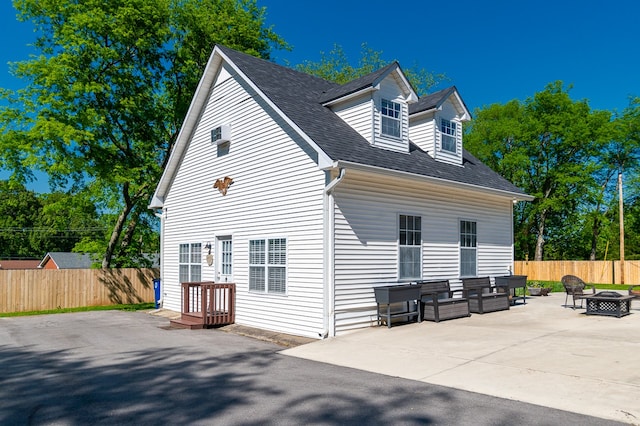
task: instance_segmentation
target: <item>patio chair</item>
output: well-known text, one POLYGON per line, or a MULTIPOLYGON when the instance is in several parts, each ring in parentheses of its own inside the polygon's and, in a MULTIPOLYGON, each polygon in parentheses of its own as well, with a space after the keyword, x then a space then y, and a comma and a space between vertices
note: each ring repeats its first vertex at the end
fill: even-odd
MULTIPOLYGON (((587 285, 583 280, 576 276, 572 275, 566 275, 562 277, 561 281, 564 287, 566 293, 565 302, 565 307, 567 307, 568 298, 571 294, 573 305, 573 309, 577 308, 576 307, 576 301, 580 299, 580 308, 582 308, 583 300, 588 294, 584 292, 587 285)), ((591 294, 595 294, 595 286, 589 285, 592 291, 591 294)))

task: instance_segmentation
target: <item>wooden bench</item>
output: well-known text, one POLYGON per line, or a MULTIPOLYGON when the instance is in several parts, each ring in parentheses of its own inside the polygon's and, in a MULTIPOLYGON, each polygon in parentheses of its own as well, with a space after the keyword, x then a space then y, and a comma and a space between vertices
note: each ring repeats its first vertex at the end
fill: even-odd
POLYGON ((452 291, 448 280, 440 280, 438 281, 422 281, 418 282, 421 288, 418 310, 419 314, 418 321, 427 320, 438 322, 444 320, 470 316, 469 304, 467 299, 463 297, 454 297, 454 292, 463 292, 459 290, 452 291))
POLYGON ((500 288, 499 292, 497 287, 493 287, 489 277, 482 277, 478 278, 462 278, 464 297, 468 299, 469 303, 470 312, 482 314, 495 311, 506 310, 510 309, 509 294, 509 288, 500 288))

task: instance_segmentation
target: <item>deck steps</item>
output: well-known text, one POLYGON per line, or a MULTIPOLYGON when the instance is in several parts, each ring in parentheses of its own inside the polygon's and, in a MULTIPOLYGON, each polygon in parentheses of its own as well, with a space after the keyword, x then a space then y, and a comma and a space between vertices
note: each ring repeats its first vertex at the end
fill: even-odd
POLYGON ((170 325, 172 328, 193 329, 203 329, 204 325, 201 319, 199 320, 195 318, 182 318, 170 320, 170 325))

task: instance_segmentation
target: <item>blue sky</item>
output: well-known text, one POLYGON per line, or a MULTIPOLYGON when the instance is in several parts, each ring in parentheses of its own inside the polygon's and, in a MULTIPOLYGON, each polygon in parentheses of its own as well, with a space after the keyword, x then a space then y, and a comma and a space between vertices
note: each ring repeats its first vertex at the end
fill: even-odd
POLYGON ((330 51, 334 43, 342 45, 350 58, 358 59, 361 43, 366 42, 370 48, 383 52, 384 59, 397 59, 404 68, 417 64, 422 68, 447 75, 450 79, 442 85, 456 85, 470 110, 494 103, 503 103, 513 99, 525 99, 555 80, 573 84, 571 94, 574 99, 588 99, 593 109, 620 110, 627 106, 629 95, 640 96, 640 3, 636 0, 609 1, 591 0, 575 1, 559 0, 551 1, 505 0, 441 2, 421 1, 392 2, 376 0, 361 1, 329 0, 319 2, 264 0, 258 3, 267 7, 268 22, 274 25, 274 30, 295 47, 292 53, 275 52, 277 62, 287 59, 294 65, 306 59, 318 61, 320 51, 330 51), (397 8, 392 10, 388 4, 395 4, 397 8))
MULTIPOLYGON (((640 96, 640 2, 636 0, 606 1, 597 0, 567 1, 490 0, 484 1, 461 0, 449 3, 418 0, 392 2, 377 0, 326 0, 319 2, 292 0, 258 0, 258 5, 267 7, 267 24, 294 48, 292 52, 274 51, 273 56, 277 63, 295 65, 306 60, 319 61, 321 51, 329 52, 335 44, 340 44, 354 64, 360 57, 361 43, 381 53, 385 60, 398 60, 405 69, 417 65, 430 71, 446 74, 450 79, 437 88, 456 85, 470 110, 496 103, 504 103, 513 99, 523 100, 544 89, 545 85, 556 80, 573 85, 571 96, 575 99, 587 99, 592 108, 622 111, 626 107, 630 96, 640 96)), ((9 75, 7 62, 26 59, 31 51, 27 45, 35 39, 30 25, 17 22, 9 0, 3 0, 0 7, 0 87, 15 89, 20 88, 20 82, 9 75)))

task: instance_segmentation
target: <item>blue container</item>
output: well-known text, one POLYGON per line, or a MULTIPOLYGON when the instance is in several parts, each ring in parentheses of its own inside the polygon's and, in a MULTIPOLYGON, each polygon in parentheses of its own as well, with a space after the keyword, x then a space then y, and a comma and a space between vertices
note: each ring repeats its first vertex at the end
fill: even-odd
POLYGON ((155 308, 158 309, 159 307, 160 296, 160 292, 161 284, 160 286, 161 280, 157 278, 153 280, 154 285, 155 299, 155 308))

